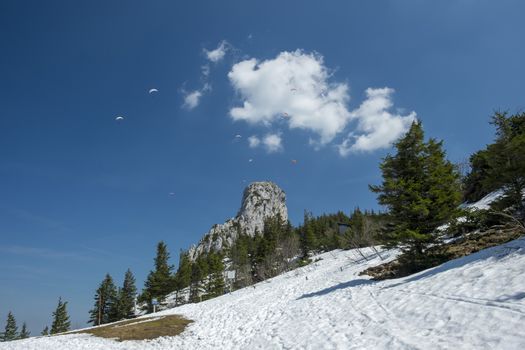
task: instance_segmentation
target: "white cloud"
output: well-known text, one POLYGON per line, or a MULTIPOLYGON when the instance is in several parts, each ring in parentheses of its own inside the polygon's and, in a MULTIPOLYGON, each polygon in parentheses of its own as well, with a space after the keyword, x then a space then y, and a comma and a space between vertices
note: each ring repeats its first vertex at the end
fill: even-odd
POLYGON ((253 135, 248 138, 249 147, 251 148, 255 148, 260 145, 260 140, 257 136, 253 135))
POLYGON ((182 107, 186 109, 191 110, 197 107, 200 103, 200 101, 203 96, 205 92, 211 91, 211 84, 207 83, 204 83, 203 87, 200 89, 189 92, 187 92, 183 89, 182 88, 182 92, 184 95, 184 102, 182 106, 182 107))
POLYGON ((212 62, 216 63, 222 60, 224 57, 229 48, 229 43, 225 40, 224 40, 219 43, 219 45, 216 49, 209 51, 205 49, 204 48, 204 52, 208 60, 212 62))
POLYGON ((280 135, 278 134, 268 134, 263 138, 262 142, 268 153, 272 153, 277 152, 282 150, 282 140, 280 135))
POLYGON ((202 97, 202 93, 200 90, 196 90, 186 94, 184 98, 184 102, 183 107, 189 110, 193 109, 199 105, 200 99, 202 97))
POLYGON ((381 148, 387 148, 396 140, 406 132, 416 117, 416 112, 411 112, 406 115, 390 112, 393 105, 391 94, 395 93, 393 89, 385 87, 376 89, 370 88, 366 90, 367 99, 358 108, 351 112, 351 117, 358 120, 356 131, 358 134, 352 133, 337 147, 340 155, 345 156, 352 152, 367 151, 372 151, 381 148))
POLYGON ((232 85, 242 100, 242 106, 235 107, 230 110, 230 115, 235 121, 242 120, 252 124, 270 125, 275 122, 280 121, 287 123, 290 129, 302 129, 311 131, 319 136, 319 144, 323 145, 332 141, 336 135, 344 130, 351 118, 346 106, 349 99, 347 83, 329 83, 330 73, 324 65, 322 56, 316 53, 308 54, 299 49, 293 52, 282 52, 276 58, 263 61, 252 59, 242 61, 234 65, 228 75, 232 85))

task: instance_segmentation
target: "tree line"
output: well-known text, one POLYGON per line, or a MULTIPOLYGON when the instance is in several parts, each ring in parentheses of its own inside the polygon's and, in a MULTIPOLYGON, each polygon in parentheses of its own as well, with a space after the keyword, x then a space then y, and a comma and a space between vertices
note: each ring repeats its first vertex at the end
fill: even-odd
MULTIPOLYGON (((52 334, 56 334, 66 332, 70 330, 70 323, 67 311, 67 302, 62 301, 61 297, 55 310, 52 314, 53 319, 51 329, 50 331, 47 325, 41 333, 42 336, 46 336, 52 334)), ((9 311, 7 318, 5 328, 3 333, 0 333, 0 341, 4 342, 13 340, 24 339, 30 337, 30 333, 25 322, 23 322, 20 332, 18 332, 18 327, 14 315, 9 311)))

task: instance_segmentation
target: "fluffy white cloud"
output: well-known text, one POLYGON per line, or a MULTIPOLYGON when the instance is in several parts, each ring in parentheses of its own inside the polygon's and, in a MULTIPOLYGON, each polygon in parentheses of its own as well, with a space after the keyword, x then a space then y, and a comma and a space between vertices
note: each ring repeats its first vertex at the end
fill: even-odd
POLYGON ((345 156, 352 152, 369 151, 388 147, 406 132, 416 117, 416 113, 412 112, 404 116, 390 111, 393 105, 392 99, 393 89, 385 87, 376 89, 368 88, 366 91, 367 98, 358 108, 351 112, 351 117, 358 120, 356 131, 351 133, 338 147, 340 155, 345 156))
POLYGON ((204 52, 208 60, 215 63, 221 61, 224 57, 229 48, 229 43, 225 40, 224 40, 219 43, 219 45, 216 49, 209 51, 205 49, 204 48, 204 52))
POLYGON ((260 145, 260 140, 257 136, 253 135, 248 138, 249 147, 251 148, 255 148, 260 145))
MULTIPOLYGON (((234 121, 244 121, 254 125, 286 124, 289 129, 302 129, 312 132, 315 136, 310 139, 310 144, 317 148, 333 142, 340 135, 348 135, 336 146, 341 156, 345 156, 353 152, 371 151, 387 147, 405 133, 416 116, 415 112, 405 114, 392 111, 393 104, 392 97, 394 90, 389 88, 367 89, 365 101, 355 110, 348 110, 349 95, 347 83, 332 82, 330 70, 324 65, 323 57, 316 53, 306 53, 300 49, 292 52, 281 52, 276 58, 265 60, 247 59, 233 65, 228 75, 231 84, 241 100, 241 104, 230 109, 229 114, 234 121), (349 130, 350 125, 355 128, 349 130)), ((282 149, 281 134, 268 134, 264 139, 255 138, 249 143, 252 148, 262 144, 270 153, 282 149)))
POLYGON ((282 150, 282 140, 280 135, 278 134, 267 134, 262 140, 262 142, 264 146, 268 153, 272 153, 277 152, 282 150))
POLYGON ((278 121, 286 122, 291 129, 303 129, 311 131, 317 134, 321 145, 331 142, 337 134, 344 130, 351 118, 346 106, 349 99, 347 83, 329 83, 330 73, 324 65, 322 56, 318 54, 309 54, 299 50, 292 52, 282 52, 276 58, 263 61, 252 59, 242 61, 234 65, 228 75, 232 85, 242 100, 242 106, 235 107, 230 110, 230 116, 235 120, 243 120, 249 123, 269 125, 278 121))
POLYGON ((200 90, 196 90, 186 94, 184 98, 184 102, 183 107, 189 110, 193 109, 199 105, 200 99, 202 97, 202 93, 200 90))

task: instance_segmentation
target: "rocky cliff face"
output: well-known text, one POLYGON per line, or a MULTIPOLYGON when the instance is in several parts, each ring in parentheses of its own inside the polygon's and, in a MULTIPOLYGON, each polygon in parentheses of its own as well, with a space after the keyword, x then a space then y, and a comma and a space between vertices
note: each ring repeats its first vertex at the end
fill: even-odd
POLYGON ((280 215, 283 220, 287 220, 288 216, 284 191, 275 184, 271 182, 253 182, 244 191, 240 210, 234 218, 228 220, 222 224, 215 225, 204 236, 196 246, 192 246, 189 250, 189 257, 193 260, 202 254, 211 251, 219 251, 232 245, 242 232, 253 237, 257 232, 262 233, 264 226, 264 221, 268 218, 280 215))

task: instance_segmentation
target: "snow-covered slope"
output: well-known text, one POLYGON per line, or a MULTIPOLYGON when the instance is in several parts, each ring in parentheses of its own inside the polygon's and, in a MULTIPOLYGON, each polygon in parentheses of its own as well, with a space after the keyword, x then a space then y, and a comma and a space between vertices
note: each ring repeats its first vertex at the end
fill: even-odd
MULTIPOLYGON (((179 337, 167 337, 149 341, 129 341, 121 343, 85 335, 72 335, 32 339, 0 344, 0 349, 46 350, 105 349, 147 350, 152 349, 525 349, 525 239, 519 239, 445 264, 402 279, 375 282, 357 274, 367 267, 382 262, 376 257, 368 261, 360 261, 354 251, 338 251, 319 255, 320 260, 310 265, 242 290, 198 304, 191 304, 164 311, 159 314, 181 314, 195 321, 179 337)), ((392 259, 395 252, 383 252, 383 256, 392 259)))

